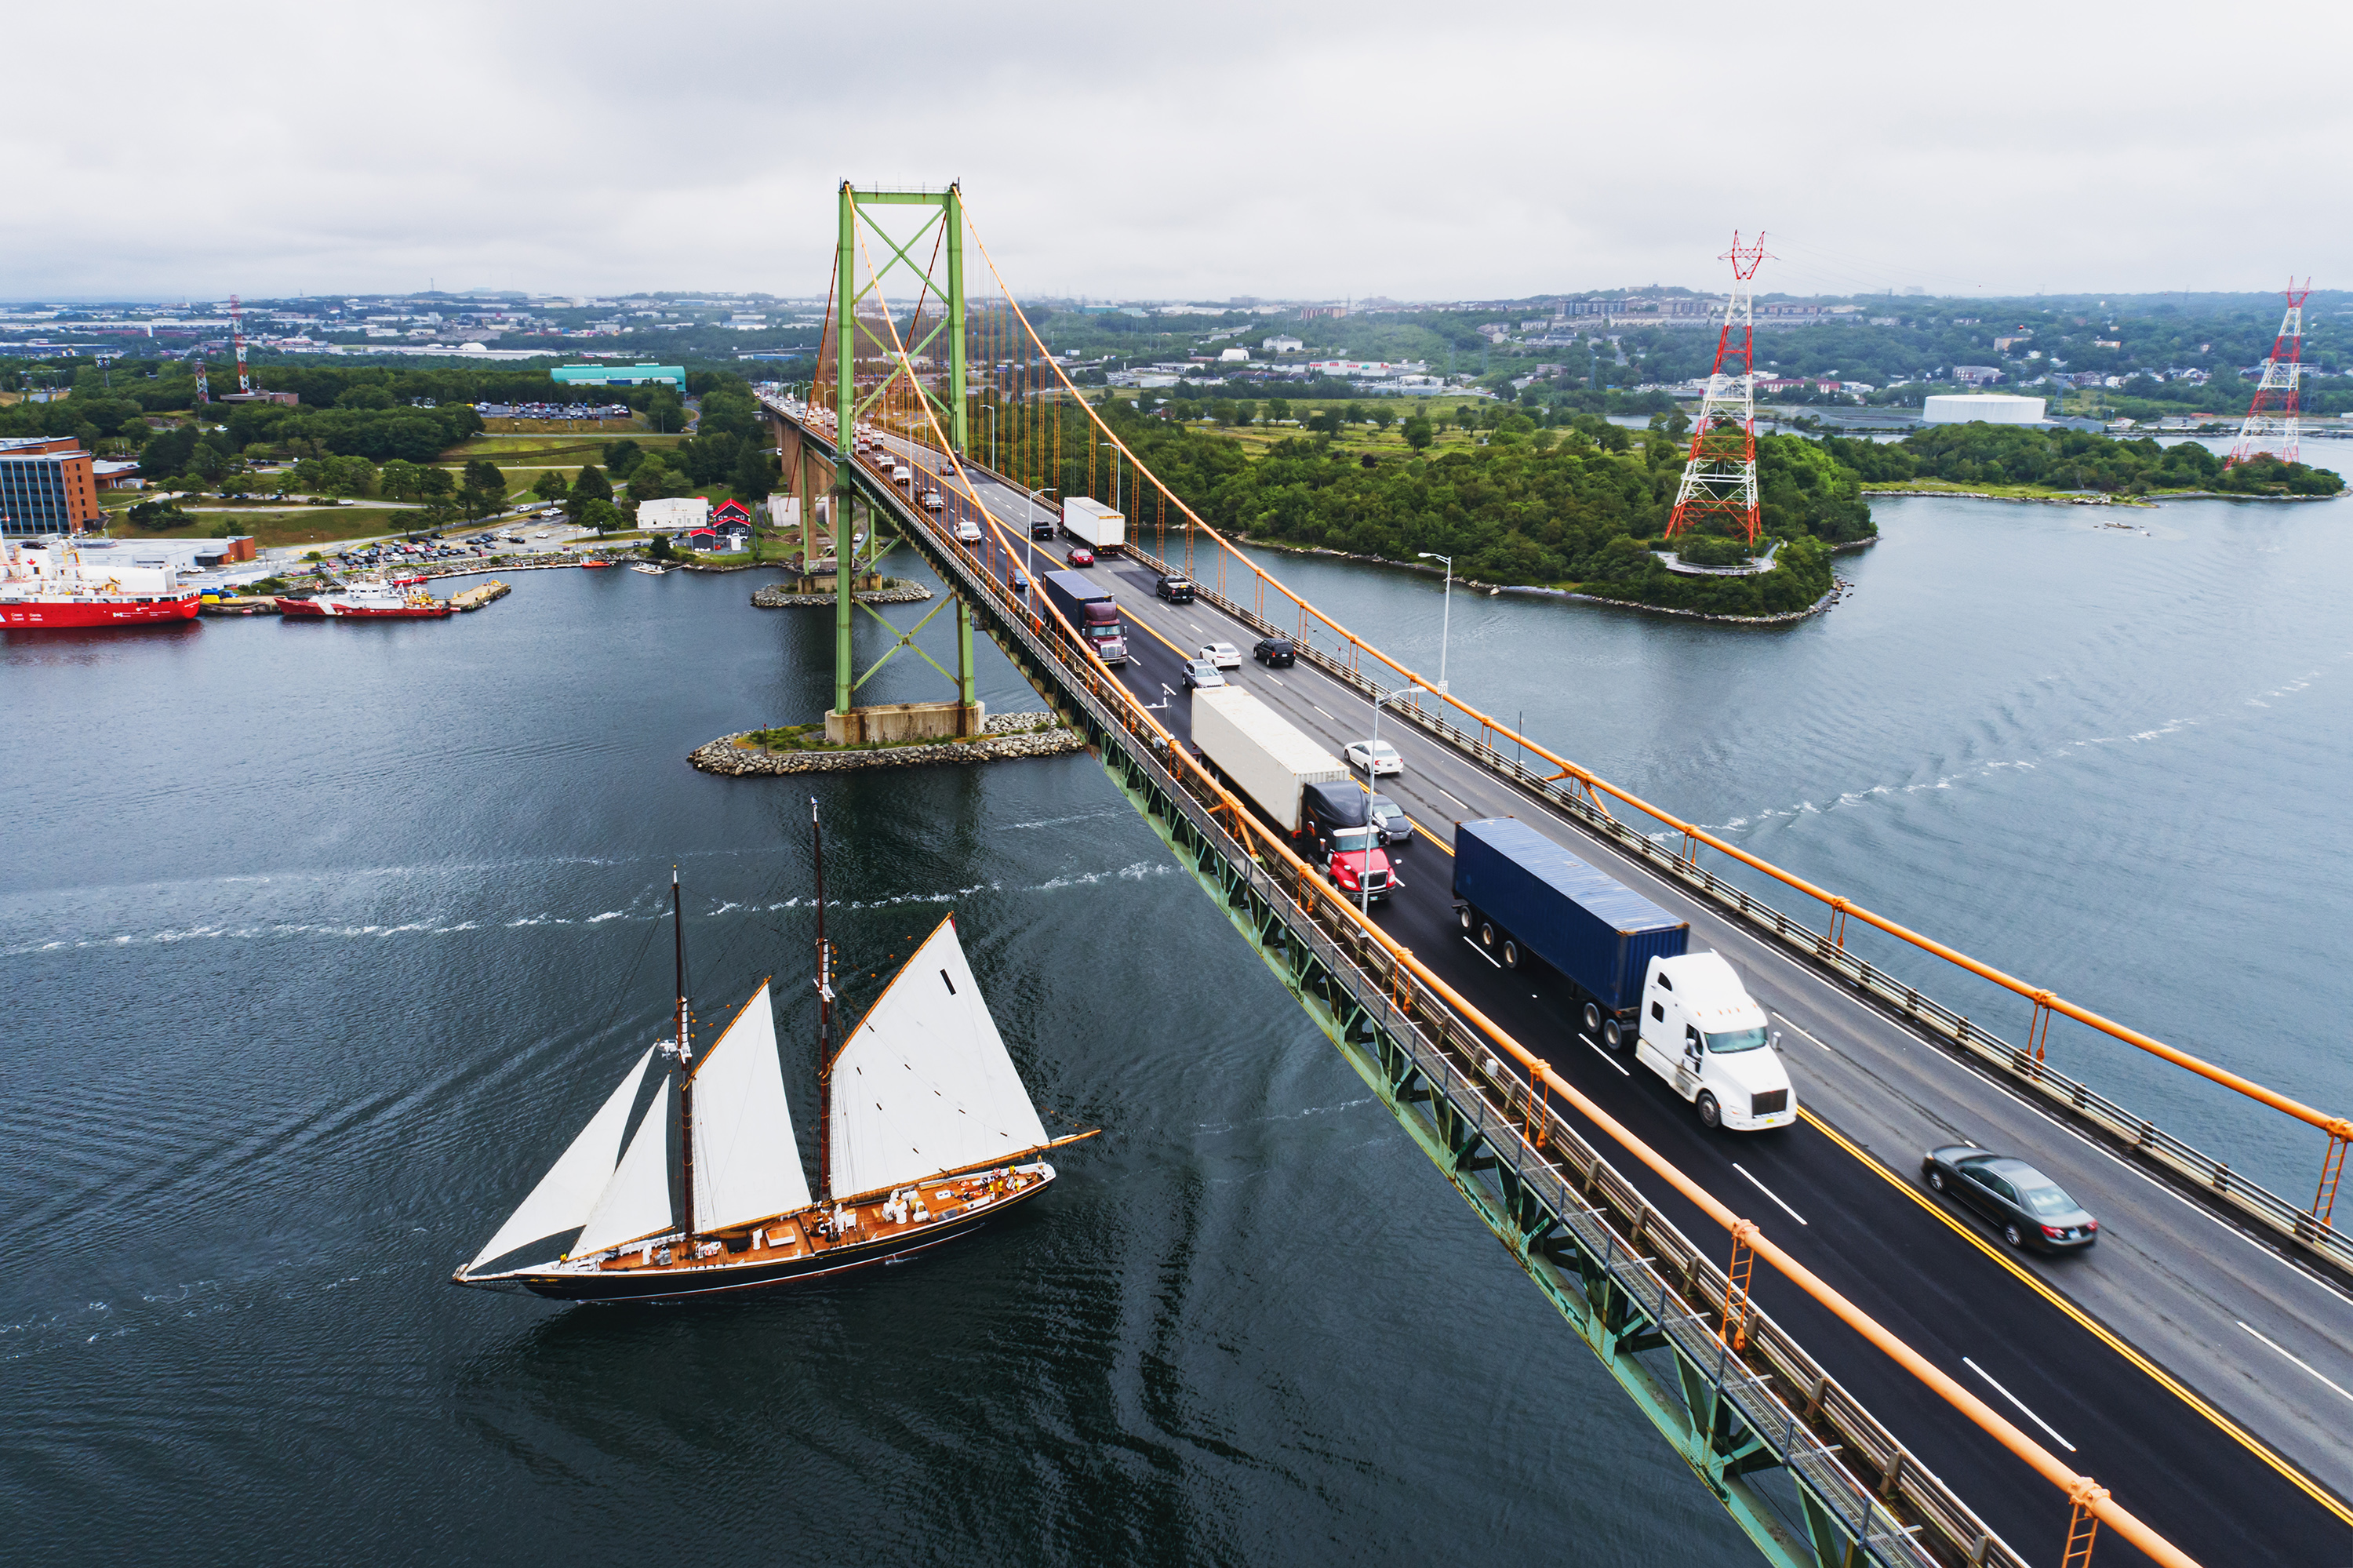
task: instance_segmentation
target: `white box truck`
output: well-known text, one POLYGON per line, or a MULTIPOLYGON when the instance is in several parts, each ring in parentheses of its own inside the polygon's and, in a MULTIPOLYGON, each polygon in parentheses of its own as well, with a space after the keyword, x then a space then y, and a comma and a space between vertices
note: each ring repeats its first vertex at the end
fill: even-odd
POLYGON ((1286 832, 1297 834, 1303 821, 1302 799, 1307 784, 1347 781, 1351 776, 1342 761, 1244 689, 1229 686, 1197 691, 1191 704, 1193 740, 1203 755, 1235 789, 1253 801, 1286 832))
POLYGON ((1066 535, 1086 545, 1099 555, 1120 550, 1124 545, 1124 518, 1121 513, 1103 503, 1086 497, 1075 497, 1065 501, 1062 510, 1062 527, 1066 535))

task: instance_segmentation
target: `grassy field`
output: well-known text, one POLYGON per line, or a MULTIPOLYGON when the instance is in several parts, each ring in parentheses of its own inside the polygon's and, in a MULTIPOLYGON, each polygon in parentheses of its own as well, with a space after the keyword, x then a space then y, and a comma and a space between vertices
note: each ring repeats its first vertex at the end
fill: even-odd
MULTIPOLYGON (((470 459, 484 458, 501 463, 538 462, 543 465, 578 467, 591 462, 602 467, 604 448, 614 437, 532 435, 528 436, 481 436, 444 450, 440 461, 460 463, 470 459)), ((684 436, 623 431, 623 435, 649 450, 673 447, 684 440, 684 436)))
POLYGON ((229 523, 234 533, 252 535, 259 547, 280 547, 363 537, 390 536, 411 529, 416 514, 408 510, 299 507, 283 509, 193 512, 193 524, 172 530, 141 529, 117 518, 109 530, 115 537, 129 540, 146 538, 198 538, 214 536, 221 523, 229 523))
MULTIPOLYGON (((2024 501, 2071 500, 2090 493, 2029 484, 2007 483, 1963 482, 1930 478, 1917 478, 1906 481, 1866 482, 1865 492, 1873 493, 1885 492, 1929 494, 1958 494, 2024 501)), ((2154 490, 2143 497, 2116 494, 2110 501, 2118 505, 2150 504, 2168 493, 2154 490)))
POLYGON ((606 439, 644 432, 641 423, 634 418, 586 420, 555 419, 488 418, 483 422, 488 432, 503 435, 567 434, 602 435, 606 439))

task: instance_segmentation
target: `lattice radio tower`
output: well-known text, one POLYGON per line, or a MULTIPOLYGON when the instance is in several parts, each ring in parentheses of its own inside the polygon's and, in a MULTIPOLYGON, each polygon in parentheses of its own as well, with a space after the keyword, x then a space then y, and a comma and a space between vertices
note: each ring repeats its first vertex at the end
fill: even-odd
POLYGON ((230 306, 235 366, 239 394, 249 394, 252 390, 247 366, 246 344, 241 323, 241 302, 237 295, 232 293, 230 306))
POLYGON ((1750 246, 1743 247, 1736 230, 1731 249, 1719 258, 1732 262, 1735 279, 1720 332, 1714 366, 1667 529, 1668 538, 1715 518, 1736 521, 1752 547, 1760 531, 1753 400, 1753 279, 1765 253, 1761 230, 1750 246))
POLYGON ((2287 307, 2271 354, 2263 364, 2262 376, 2225 467, 2234 466, 2272 451, 2284 462, 2296 462, 2300 453, 2300 361, 2303 305, 2310 291, 2309 278, 2300 291, 2292 281, 2284 292, 2287 307))

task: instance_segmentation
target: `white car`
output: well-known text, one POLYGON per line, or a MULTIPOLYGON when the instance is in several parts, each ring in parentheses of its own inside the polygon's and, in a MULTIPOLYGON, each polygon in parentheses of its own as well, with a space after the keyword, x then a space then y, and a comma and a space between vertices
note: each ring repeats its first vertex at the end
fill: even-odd
POLYGON ((1242 656, 1237 646, 1229 642, 1216 642, 1206 645, 1199 650, 1198 658, 1211 663, 1219 670, 1239 669, 1242 662, 1242 656))
POLYGON ((1362 741, 1350 743, 1344 750, 1345 760, 1353 768, 1365 770, 1376 778, 1385 775, 1402 775, 1403 769, 1402 759, 1393 747, 1387 743, 1362 741))
POLYGON ((1213 663, 1205 659, 1195 659, 1185 662, 1182 677, 1183 684, 1188 689, 1208 689, 1226 686, 1228 683, 1213 663))

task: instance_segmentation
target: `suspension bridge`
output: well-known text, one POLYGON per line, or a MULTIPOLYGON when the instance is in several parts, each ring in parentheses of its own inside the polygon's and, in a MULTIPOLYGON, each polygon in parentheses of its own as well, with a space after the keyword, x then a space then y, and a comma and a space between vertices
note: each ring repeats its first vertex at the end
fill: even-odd
POLYGON ((974 635, 990 638, 1070 724, 1153 830, 1770 1563, 1810 1567, 2322 1562, 2353 1557, 2353 1239, 2332 1217, 2351 1126, 1774 866, 1570 760, 1380 652, 1240 552, 1140 459, 1122 425, 1072 385, 989 257, 959 189, 868 191, 843 185, 824 340, 811 384, 763 391, 800 525, 805 576, 835 592, 836 698, 828 726, 856 731, 858 687, 912 635, 851 593, 890 534, 918 549, 951 592, 958 661, 932 722, 951 734, 974 726, 974 635), (1692 924, 1694 940, 1730 958, 1781 1031, 1805 1116, 1788 1131, 1748 1139, 1703 1128, 1683 1104, 1582 1035, 1565 995, 1544 975, 1497 967, 1457 929, 1445 864, 1457 821, 1514 814, 1692 924), (1299 663, 1229 676, 1333 749, 1365 738, 1377 708, 1407 770, 1381 786, 1417 822, 1425 853, 1388 905, 1363 911, 1196 758, 1178 664, 1207 642, 1290 638, 1299 663), (2150 1054, 2271 1117, 2274 1147, 2308 1150, 2313 1197, 2283 1195, 2058 1067, 2053 1031, 2150 1054), (2103 1220, 2097 1255, 2048 1265, 2010 1250, 1919 1185, 1921 1151, 1961 1140, 2028 1154, 2103 1220), (1111 669, 1039 594, 1040 541, 1079 496, 1118 509, 1130 542, 1086 572, 1119 599, 1132 659, 1111 669), (1154 596, 1165 574, 1198 585, 1191 603, 1154 596))

